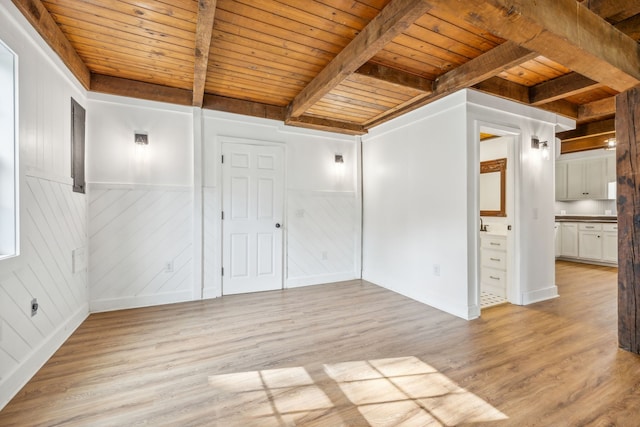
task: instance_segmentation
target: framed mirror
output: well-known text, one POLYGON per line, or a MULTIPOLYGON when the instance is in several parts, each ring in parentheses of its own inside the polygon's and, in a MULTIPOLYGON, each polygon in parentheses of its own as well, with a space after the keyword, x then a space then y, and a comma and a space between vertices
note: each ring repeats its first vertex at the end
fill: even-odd
POLYGON ((502 158, 481 162, 480 167, 480 180, 479 184, 480 202, 480 216, 506 217, 506 174, 507 158, 502 158))

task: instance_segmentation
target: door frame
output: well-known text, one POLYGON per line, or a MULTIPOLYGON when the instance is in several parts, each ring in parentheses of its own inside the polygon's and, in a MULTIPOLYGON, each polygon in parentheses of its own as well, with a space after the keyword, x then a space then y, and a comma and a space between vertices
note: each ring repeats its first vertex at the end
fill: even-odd
MULTIPOLYGON (((522 306, 522 292, 519 279, 521 264, 516 248, 520 245, 521 234, 518 225, 520 198, 521 149, 523 132, 520 128, 488 122, 481 120, 474 120, 474 154, 476 172, 474 177, 475 187, 475 206, 479 209, 475 209, 475 224, 478 224, 477 230, 479 230, 480 219, 479 200, 480 152, 480 132, 486 132, 501 136, 511 136, 511 141, 507 146, 507 186, 513 187, 512 197, 508 197, 510 192, 507 190, 507 210, 509 217, 509 224, 512 228, 511 232, 507 234, 507 302, 522 306)), ((481 265, 480 232, 476 231, 476 264, 474 292, 479 316, 481 316, 480 298, 481 294, 481 265)))
POLYGON ((216 145, 216 180, 217 184, 216 189, 216 229, 218 233, 217 239, 218 241, 217 248, 219 252, 218 256, 214 256, 215 262, 215 275, 218 279, 218 284, 219 296, 224 296, 223 289, 223 280, 222 271, 224 251, 222 211, 223 203, 223 170, 221 161, 223 149, 222 148, 224 143, 235 144, 278 147, 282 149, 283 157, 282 161, 283 173, 283 191, 282 246, 281 250, 282 256, 282 270, 281 285, 280 289, 286 289, 287 265, 287 229, 288 225, 287 210, 288 201, 287 192, 287 148, 286 143, 282 142, 227 136, 218 136, 216 145))

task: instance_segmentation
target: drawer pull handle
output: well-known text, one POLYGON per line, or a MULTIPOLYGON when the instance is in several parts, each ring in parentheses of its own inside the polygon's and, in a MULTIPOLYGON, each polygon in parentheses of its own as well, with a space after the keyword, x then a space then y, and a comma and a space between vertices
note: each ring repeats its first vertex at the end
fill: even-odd
POLYGON ((493 276, 489 276, 490 279, 496 280, 500 280, 500 278, 498 277, 493 276))
POLYGON ((494 242, 490 242, 490 245, 495 246, 501 246, 501 244, 499 243, 494 242))
POLYGON ((585 226, 586 229, 592 229, 595 227, 591 226, 585 226))
POLYGON ((492 258, 494 257, 490 258, 491 261, 495 261, 498 262, 502 260, 498 258, 492 258))

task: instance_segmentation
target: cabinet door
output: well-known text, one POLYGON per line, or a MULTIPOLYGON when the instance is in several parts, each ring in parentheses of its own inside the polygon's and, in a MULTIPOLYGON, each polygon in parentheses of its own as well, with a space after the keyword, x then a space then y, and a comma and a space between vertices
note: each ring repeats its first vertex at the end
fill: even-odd
POLYGON ((614 155, 607 155, 605 159, 606 159, 606 181, 609 182, 613 182, 617 181, 617 173, 616 166, 617 168, 616 160, 616 156, 614 155))
POLYGON ((556 223, 554 227, 555 243, 555 257, 558 257, 562 255, 562 246, 561 244, 562 240, 562 236, 560 228, 560 224, 556 223))
POLYGON ((567 200, 567 162, 556 162, 555 169, 555 194, 556 200, 567 200))
POLYGON ((567 199, 580 199, 585 198, 584 189, 584 163, 580 160, 573 161, 567 162, 567 199))
POLYGON ((584 160, 584 167, 583 171, 584 177, 584 198, 593 199, 605 199, 607 193, 606 191, 607 187, 606 174, 606 159, 602 157, 598 158, 584 160))
POLYGON ((618 251, 618 243, 617 232, 608 231, 603 233, 602 252, 602 257, 603 261, 618 263, 617 249, 618 251))
POLYGON ((601 231, 581 231, 579 234, 579 257, 582 258, 596 260, 602 260, 602 244, 601 231))
POLYGON ((578 228, 576 223, 561 223, 561 255, 569 257, 578 257, 578 228))

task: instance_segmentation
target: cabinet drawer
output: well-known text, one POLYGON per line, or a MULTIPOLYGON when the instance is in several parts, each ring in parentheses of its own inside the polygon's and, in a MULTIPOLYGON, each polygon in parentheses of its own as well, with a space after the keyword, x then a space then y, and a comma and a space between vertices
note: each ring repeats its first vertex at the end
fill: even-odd
POLYGON ((502 288, 506 287, 506 272, 503 270, 499 270, 491 268, 481 268, 481 282, 496 287, 502 288))
POLYGON ((506 238, 498 236, 483 236, 481 239, 481 247, 484 248, 497 250, 501 250, 506 251, 506 238))
POLYGON ((502 270, 506 270, 506 252, 487 249, 483 249, 481 252, 481 259, 483 267, 488 267, 502 270))
POLYGON ((618 228, 618 224, 616 223, 605 223, 603 224, 602 225, 602 230, 605 231, 613 231, 617 232, 618 228))
POLYGON ((582 231, 601 231, 602 229, 602 224, 600 223, 579 223, 579 230, 582 231))

